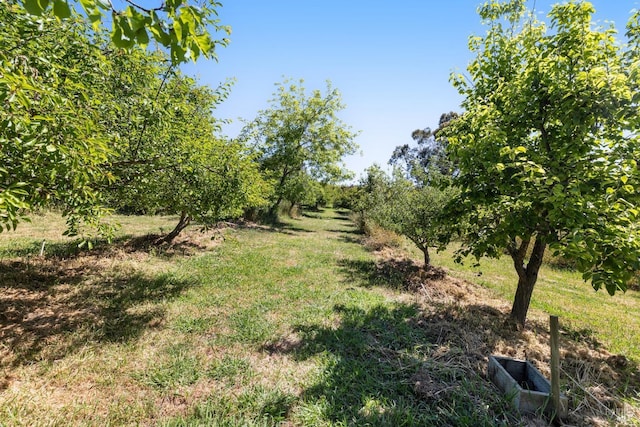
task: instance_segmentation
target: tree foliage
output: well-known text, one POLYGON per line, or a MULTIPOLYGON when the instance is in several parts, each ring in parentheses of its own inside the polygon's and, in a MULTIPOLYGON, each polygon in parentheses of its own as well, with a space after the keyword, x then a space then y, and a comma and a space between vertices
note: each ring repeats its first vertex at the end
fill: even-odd
POLYGON ((157 1, 155 5, 143 6, 128 0, 125 8, 117 9, 112 0, 81 0, 77 2, 69 0, 21 0, 17 2, 29 14, 40 16, 51 13, 61 21, 78 16, 84 16, 92 23, 94 30, 98 30, 108 14, 111 22, 110 40, 117 48, 130 49, 137 45, 146 48, 152 38, 160 45, 169 49, 171 61, 176 64, 190 60, 197 60, 200 55, 215 58, 215 45, 225 46, 229 43, 225 37, 216 40, 212 37, 211 32, 220 32, 226 35, 230 34, 230 27, 222 26, 216 17, 217 11, 222 5, 214 0, 198 2, 185 0, 175 0, 157 1), (75 10, 78 2, 81 7, 82 14, 75 10))
POLYGON ((218 137, 219 123, 213 116, 214 107, 226 98, 231 84, 225 83, 215 90, 200 86, 192 79, 180 74, 171 60, 161 51, 152 52, 139 45, 123 50, 113 46, 102 32, 92 30, 84 19, 71 16, 61 21, 46 11, 48 2, 39 2, 44 8, 40 16, 26 13, 17 3, 0 3, 0 109, 0 226, 13 229, 30 210, 45 206, 59 206, 67 218, 69 234, 78 234, 86 225, 97 226, 100 233, 108 233, 111 228, 100 220, 101 214, 112 208, 134 211, 176 213, 182 218, 172 237, 194 218, 206 226, 217 220, 236 217, 248 206, 264 203, 265 186, 255 160, 243 145, 218 137))
POLYGON ((106 87, 104 78, 110 71, 105 56, 97 47, 90 43, 87 28, 76 20, 68 20, 60 24, 52 18, 42 17, 36 20, 11 3, 0 3, 0 140, 0 226, 15 228, 25 209, 33 209, 48 204, 60 205, 67 217, 71 232, 76 232, 80 221, 95 223, 99 213, 99 195, 95 190, 94 183, 109 181, 112 177, 104 168, 113 153, 106 133, 99 131, 102 112, 99 93, 106 87))
POLYGON ((449 112, 441 115, 437 129, 432 131, 429 127, 422 129, 417 129, 412 132, 411 136, 417 145, 412 147, 408 144, 404 144, 396 147, 389 161, 390 165, 401 168, 409 179, 415 179, 425 170, 437 170, 441 176, 449 176, 453 174, 456 166, 452 163, 447 154, 447 148, 448 142, 442 131, 450 122, 459 115, 454 112, 449 112))
POLYGON ((399 169, 395 169, 393 176, 389 177, 379 166, 375 165, 368 169, 366 177, 361 181, 359 199, 355 207, 360 213, 364 222, 372 221, 382 228, 392 231, 411 240, 424 255, 424 269, 428 270, 431 266, 429 249, 440 246, 440 241, 446 232, 447 223, 443 220, 445 208, 455 194, 454 188, 446 185, 438 186, 434 184, 442 184, 443 179, 435 176, 439 172, 432 172, 414 170, 417 181, 407 179, 399 169))
POLYGON ((572 2, 554 6, 549 14, 550 29, 525 10, 524 0, 490 1, 478 10, 489 31, 484 37, 470 37, 469 47, 476 56, 467 69, 469 75, 453 75, 453 84, 464 97, 464 114, 447 127, 445 134, 449 141, 449 153, 460 171, 455 180, 461 191, 460 197, 451 205, 471 225, 461 255, 499 256, 505 249, 512 257, 519 279, 511 315, 519 323, 524 325, 531 296, 546 247, 575 261, 585 280, 590 280, 596 290, 604 286, 610 294, 626 289, 626 284, 640 265, 639 211, 638 126, 638 14, 634 16, 629 26, 630 44, 625 47, 616 41, 614 27, 595 28, 591 20, 594 10, 589 2, 572 2))
MULTIPOLYGON (((245 208, 264 204, 269 189, 261 177, 257 163, 247 148, 238 142, 228 141, 218 135, 220 123, 212 114, 216 106, 225 99, 230 87, 228 82, 213 90, 208 87, 198 86, 194 80, 171 69, 162 75, 158 74, 161 63, 145 61, 132 62, 132 58, 128 57, 126 78, 131 87, 126 90, 127 109, 120 111, 130 117, 129 129, 125 129, 119 145, 118 158, 112 165, 115 182, 109 189, 112 203, 125 211, 151 213, 161 212, 178 214, 180 219, 174 230, 165 237, 165 241, 170 241, 194 219, 206 227, 220 220, 238 218, 245 208)), ((141 51, 143 60, 149 56, 141 51)))
POLYGON ((273 215, 283 200, 288 200, 294 203, 300 201, 308 186, 304 183, 315 182, 328 183, 349 177, 349 173, 345 168, 342 160, 345 155, 353 154, 357 148, 354 139, 356 135, 350 128, 339 119, 337 113, 344 108, 339 91, 328 82, 325 93, 315 90, 308 96, 301 80, 297 83, 287 80, 276 84, 277 90, 272 100, 270 108, 259 112, 258 116, 243 129, 243 138, 252 141, 259 152, 259 161, 265 176, 273 182, 275 191, 270 211, 273 215))

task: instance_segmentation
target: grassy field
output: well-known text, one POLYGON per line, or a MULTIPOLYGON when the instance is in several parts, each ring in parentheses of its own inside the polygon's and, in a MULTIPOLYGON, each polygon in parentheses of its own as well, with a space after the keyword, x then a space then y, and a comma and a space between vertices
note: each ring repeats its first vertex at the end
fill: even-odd
MULTIPOLYGON (((483 375, 488 352, 535 356, 544 362, 544 334, 534 312, 531 330, 519 333, 499 329, 512 279, 501 264, 487 264, 478 269, 458 269, 451 273, 496 289, 488 292, 460 280, 420 288, 409 286, 403 271, 366 249, 345 212, 325 210, 273 227, 241 226, 204 234, 192 229, 172 247, 151 245, 153 234, 169 230, 176 218, 117 217, 123 228, 113 245, 100 244, 91 252, 75 250, 74 241, 60 239, 61 221, 48 213, 0 239, 0 426, 134 425, 190 426, 195 425, 298 425, 302 426, 355 425, 399 426, 404 425, 528 425, 531 421, 516 414, 483 375)), ((637 293, 609 300, 576 282, 570 272, 542 271, 542 284, 536 291, 534 309, 556 310, 562 316, 566 338, 579 356, 564 368, 582 382, 582 388, 565 384, 574 404, 572 421, 583 424, 606 422, 633 424, 633 410, 638 394, 634 384, 638 357, 637 293), (598 411, 585 395, 604 385, 623 403, 603 401, 604 410, 598 411), (599 345, 631 359, 615 369, 606 363, 607 353, 599 345), (620 326, 602 327, 613 318, 620 326)), ((447 254, 440 254, 434 262, 447 266, 447 254)))

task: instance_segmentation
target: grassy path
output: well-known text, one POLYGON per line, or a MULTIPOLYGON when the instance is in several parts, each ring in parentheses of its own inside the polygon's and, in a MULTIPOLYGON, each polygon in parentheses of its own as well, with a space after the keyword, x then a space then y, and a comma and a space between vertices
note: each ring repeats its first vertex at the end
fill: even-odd
MULTIPOLYGON (((345 212, 324 210, 273 228, 253 227, 226 230, 221 244, 204 243, 212 236, 194 238, 171 250, 133 250, 125 238, 118 248, 88 255, 63 256, 65 244, 61 242, 53 259, 30 258, 25 254, 38 249, 39 237, 0 240, 0 308, 1 366, 4 379, 0 386, 0 425, 69 425, 264 426, 279 425, 324 426, 371 425, 375 426, 512 425, 524 423, 483 377, 486 352, 499 349, 508 338, 492 335, 480 319, 493 316, 490 308, 478 305, 466 308, 455 301, 438 301, 402 291, 392 277, 381 276, 372 254, 362 246, 345 212)), ((127 218, 131 230, 141 229, 144 223, 127 218)), ((517 341, 525 348, 533 333, 517 341)), ((170 228, 170 219, 152 226, 170 228)))

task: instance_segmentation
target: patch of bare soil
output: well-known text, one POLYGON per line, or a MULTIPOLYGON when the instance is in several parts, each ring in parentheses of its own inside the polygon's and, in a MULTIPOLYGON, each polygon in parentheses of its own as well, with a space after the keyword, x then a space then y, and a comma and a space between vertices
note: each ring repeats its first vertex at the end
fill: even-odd
MULTIPOLYGON (((417 298, 423 310, 423 315, 415 320, 415 327, 423 328, 431 338, 431 342, 456 351, 447 351, 444 363, 475 372, 486 378, 488 355, 498 355, 528 360, 550 379, 550 338, 547 319, 535 314, 530 314, 526 330, 518 330, 508 319, 510 308, 507 302, 496 298, 486 289, 478 285, 449 276, 444 268, 432 267, 426 270, 392 249, 386 248, 376 252, 376 274, 398 284, 417 298)), ((640 406, 637 401, 640 394, 640 374, 637 364, 621 355, 614 355, 604 349, 603 345, 592 338, 585 339, 581 332, 565 328, 561 333, 561 373, 562 389, 569 399, 570 411, 567 419, 563 420, 566 425, 585 426, 632 425, 640 420, 640 406)), ((428 399, 445 398, 455 384, 434 379, 426 366, 424 372, 418 372, 413 379, 415 391, 428 399)), ((522 420, 529 425, 546 425, 546 421, 540 418, 530 417, 522 420)))

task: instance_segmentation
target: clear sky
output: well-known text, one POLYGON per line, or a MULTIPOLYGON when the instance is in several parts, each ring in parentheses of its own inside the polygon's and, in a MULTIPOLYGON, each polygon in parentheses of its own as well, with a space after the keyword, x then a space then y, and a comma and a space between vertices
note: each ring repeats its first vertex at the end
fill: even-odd
MULTIPOLYGON (((460 110, 461 98, 448 81, 451 71, 463 71, 472 58, 467 46, 469 35, 483 35, 485 31, 476 12, 480 0, 398 0, 391 2, 372 0, 222 0, 224 6, 218 10, 221 24, 233 27, 229 46, 218 50, 218 62, 205 60, 184 66, 182 71, 198 77, 201 84, 216 85, 230 77, 237 80, 228 99, 217 109, 216 116, 234 120, 223 129, 228 136, 235 138, 243 125, 237 118, 253 119, 259 111, 268 107, 277 82, 285 77, 304 80, 306 89, 325 89, 325 80, 330 80, 335 88, 339 89, 346 107, 340 114, 342 120, 360 133, 356 140, 362 153, 346 159, 346 166, 360 176, 366 168, 375 163, 385 167, 395 146, 412 142, 410 135, 414 129, 429 127, 436 128, 441 113, 460 110)), ((593 0, 597 22, 613 21, 622 38, 631 9, 639 8, 640 0, 593 0)), ((527 4, 543 17, 557 1, 545 0, 528 0, 527 4)))

